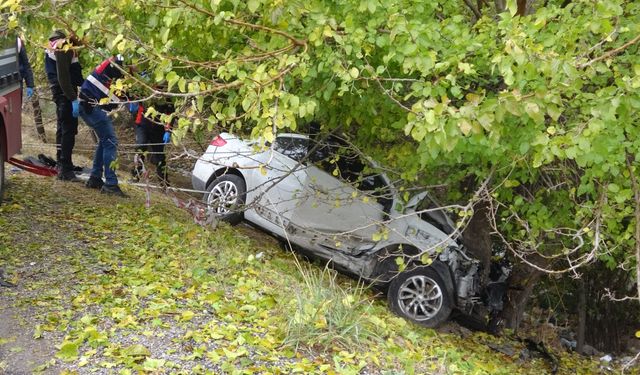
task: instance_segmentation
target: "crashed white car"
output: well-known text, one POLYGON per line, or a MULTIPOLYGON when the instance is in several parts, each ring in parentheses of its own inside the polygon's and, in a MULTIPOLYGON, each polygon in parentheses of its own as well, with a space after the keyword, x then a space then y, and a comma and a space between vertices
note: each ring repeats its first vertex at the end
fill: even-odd
POLYGON ((423 192, 408 201, 404 200, 390 179, 356 149, 340 138, 330 137, 319 141, 301 134, 281 134, 267 147, 260 142, 243 140, 223 132, 213 140, 192 171, 193 188, 205 192, 203 200, 223 220, 236 225, 243 218, 285 240, 295 248, 328 261, 335 267, 370 281, 386 290, 390 307, 395 313, 424 326, 433 327, 447 320, 454 307, 469 312, 480 303, 479 262, 467 256, 456 241, 458 234, 450 218, 423 192))

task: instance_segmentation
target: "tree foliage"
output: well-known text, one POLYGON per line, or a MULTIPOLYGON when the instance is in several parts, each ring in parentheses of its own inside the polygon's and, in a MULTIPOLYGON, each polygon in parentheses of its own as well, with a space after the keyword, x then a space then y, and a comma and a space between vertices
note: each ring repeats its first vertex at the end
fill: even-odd
POLYGON ((203 132, 231 130, 270 140, 276 132, 294 130, 312 119, 320 122, 326 131, 340 127, 371 155, 397 172, 407 182, 448 183, 451 199, 468 198, 469 193, 457 188, 459 181, 469 175, 492 181, 483 197, 491 202, 495 228, 520 258, 548 271, 561 272, 600 257, 612 267, 631 269, 640 229, 634 229, 640 215, 636 177, 640 154, 639 97, 640 79, 640 3, 629 0, 595 2, 586 0, 533 2, 527 12, 514 1, 507 1, 504 8, 480 1, 481 8, 467 2, 394 0, 301 1, 263 0, 110 0, 61 3, 25 0, 20 2, 19 25, 33 45, 43 45, 52 28, 69 28, 88 41, 83 56, 87 68, 109 53, 122 53, 149 74, 151 82, 130 76, 123 87, 143 87, 144 97, 173 96, 180 107, 178 139, 188 131, 203 132))

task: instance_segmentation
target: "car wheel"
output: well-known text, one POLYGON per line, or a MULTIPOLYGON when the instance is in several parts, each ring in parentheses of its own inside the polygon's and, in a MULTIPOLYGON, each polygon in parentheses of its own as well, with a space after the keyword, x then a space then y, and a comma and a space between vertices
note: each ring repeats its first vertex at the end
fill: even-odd
POLYGON ((452 309, 452 301, 443 281, 435 270, 426 266, 419 266, 408 271, 402 272, 395 277, 390 284, 387 292, 387 296, 390 309, 395 313, 409 320, 426 327, 435 327, 447 320, 451 313, 452 309))
POLYGON ((214 213, 221 220, 233 225, 237 224, 243 219, 243 207, 245 202, 246 190, 246 185, 243 179, 237 175, 229 174, 225 174, 218 177, 210 183, 204 196, 204 202, 212 209, 214 213))

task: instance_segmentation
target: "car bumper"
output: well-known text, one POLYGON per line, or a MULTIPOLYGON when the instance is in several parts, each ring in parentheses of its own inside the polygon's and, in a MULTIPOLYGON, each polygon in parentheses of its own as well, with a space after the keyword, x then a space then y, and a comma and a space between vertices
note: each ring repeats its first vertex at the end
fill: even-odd
POLYGON ((205 191, 207 183, 212 173, 211 167, 205 168, 204 164, 208 164, 210 163, 205 163, 198 161, 195 166, 192 172, 192 185, 194 190, 205 191))

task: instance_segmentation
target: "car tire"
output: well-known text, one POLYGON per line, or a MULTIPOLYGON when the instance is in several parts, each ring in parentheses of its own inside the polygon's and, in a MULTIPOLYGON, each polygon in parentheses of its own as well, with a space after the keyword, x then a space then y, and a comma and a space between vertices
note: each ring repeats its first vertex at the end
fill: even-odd
POLYGON ((243 212, 246 195, 246 184, 242 177, 232 174, 224 174, 214 179, 208 186, 203 198, 204 203, 208 205, 219 219, 232 225, 235 225, 241 222, 243 218, 243 212))
POLYGON ((449 317, 453 309, 452 299, 446 288, 445 284, 435 270, 427 266, 417 266, 409 270, 399 273, 390 283, 387 293, 389 307, 394 313, 420 325, 431 328, 436 327, 446 321, 449 317))

